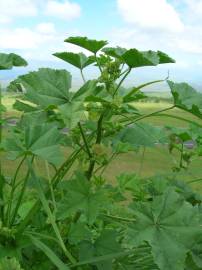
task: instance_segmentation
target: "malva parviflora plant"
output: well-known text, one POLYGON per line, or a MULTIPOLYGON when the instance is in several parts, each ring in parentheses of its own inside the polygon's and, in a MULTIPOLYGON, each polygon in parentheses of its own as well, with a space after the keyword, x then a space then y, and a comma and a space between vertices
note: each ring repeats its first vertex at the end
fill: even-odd
MULTIPOLYGON (((202 95, 186 83, 175 83, 167 79, 154 81, 130 88, 124 88, 124 82, 130 73, 140 67, 153 66, 176 62, 162 51, 142 51, 117 47, 107 47, 107 41, 92 40, 85 37, 69 37, 64 41, 80 47, 91 53, 88 57, 84 53, 58 52, 53 55, 80 70, 83 86, 76 91, 71 90, 71 75, 68 71, 44 68, 20 76, 9 85, 10 90, 22 91, 13 107, 20 112, 16 125, 11 127, 4 115, 6 108, 1 105, 1 150, 2 156, 13 160, 13 168, 17 167, 13 176, 7 171, 1 171, 0 180, 0 270, 37 270, 52 269, 67 270, 71 269, 86 270, 130 270, 134 269, 191 270, 202 269, 202 210, 201 206, 202 196, 191 189, 190 183, 185 183, 178 172, 186 170, 191 162, 202 155, 202 126, 198 123, 167 112, 177 108, 185 111, 202 120, 202 95), (125 153, 138 151, 142 148, 154 147, 158 144, 168 148, 170 155, 174 151, 179 153, 180 159, 172 165, 172 173, 168 175, 157 175, 144 179, 136 171, 132 173, 126 172, 117 176, 117 180, 113 183, 104 171, 114 158, 125 153), (148 97, 142 92, 142 88, 164 81, 169 85, 173 98, 173 104, 158 111, 145 114, 136 108, 136 103, 148 97), (165 117, 166 115, 180 121, 186 121, 188 128, 161 127, 148 124, 151 117, 165 117), (97 79, 87 80, 84 71, 89 65, 94 65, 99 74, 97 79), (194 146, 190 150, 185 147, 186 140, 194 142, 194 146), (41 170, 47 173, 42 175, 41 170)), ((0 70, 27 65, 26 61, 16 54, 8 54, 0 53, 0 70)))

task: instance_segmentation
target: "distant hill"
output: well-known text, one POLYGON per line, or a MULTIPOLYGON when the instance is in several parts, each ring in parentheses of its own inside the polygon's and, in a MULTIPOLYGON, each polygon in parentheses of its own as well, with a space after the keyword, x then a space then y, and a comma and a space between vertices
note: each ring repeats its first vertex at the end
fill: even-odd
POLYGON ((171 98, 172 96, 170 92, 168 91, 164 92, 166 91, 160 92, 162 91, 151 91, 153 92, 149 91, 144 91, 145 94, 150 97, 166 98, 171 98))

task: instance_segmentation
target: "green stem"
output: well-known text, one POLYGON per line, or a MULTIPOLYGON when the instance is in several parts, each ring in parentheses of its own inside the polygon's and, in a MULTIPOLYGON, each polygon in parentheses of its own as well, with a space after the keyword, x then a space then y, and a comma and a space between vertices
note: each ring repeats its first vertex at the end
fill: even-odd
MULTIPOLYGON (((60 181, 71 167, 76 159, 81 150, 81 149, 78 150, 73 152, 68 159, 64 162, 55 175, 52 179, 51 181, 52 183, 53 189, 55 189, 60 181)), ((40 205, 40 201, 38 200, 33 206, 30 210, 26 217, 24 219, 20 224, 17 229, 19 234, 23 233, 24 229, 29 225, 34 215, 36 215, 36 214, 39 209, 40 205)), ((49 189, 46 194, 47 196, 50 192, 50 191, 49 189)))
POLYGON ((50 192, 53 205, 54 211, 55 214, 57 210, 55 197, 53 188, 51 179, 50 174, 49 165, 47 161, 45 161, 45 164, 47 176, 49 185, 50 192))
POLYGON ((91 155, 90 149, 88 145, 88 143, 83 130, 80 122, 78 122, 78 126, 83 140, 84 144, 86 148, 86 150, 90 159, 92 158, 92 153, 91 155))
MULTIPOLYGON (((14 210, 10 224, 10 226, 12 226, 14 222, 18 212, 19 208, 21 204, 22 200, 23 199, 26 188, 30 173, 30 170, 28 169, 26 177, 25 176, 24 182, 22 188, 20 192, 20 195, 17 202, 16 206, 14 210)), ((34 159, 34 157, 33 155, 31 162, 32 163, 34 159)))
POLYGON ((129 68, 123 77, 120 81, 113 94, 113 98, 124 81, 131 71, 131 68, 129 68))
POLYGON ((202 182, 202 178, 198 179, 192 180, 185 182, 189 184, 198 182, 202 182))
POLYGON ((166 114, 157 114, 159 115, 155 115, 156 118, 156 116, 165 117, 174 118, 178 120, 179 120, 192 124, 196 125, 200 127, 202 127, 202 125, 198 124, 198 123, 188 119, 183 118, 183 117, 166 114))
POLYGON ((129 98, 139 90, 142 88, 143 88, 152 84, 163 82, 166 80, 157 80, 147 83, 145 83, 136 87, 133 88, 129 93, 124 96, 124 100, 125 99, 129 98))
POLYGON ((120 77, 123 76, 127 71, 128 73, 128 69, 124 70, 120 75, 120 77))
MULTIPOLYGON (((156 114, 158 114, 162 112, 170 110, 176 107, 175 106, 175 105, 172 106, 167 108, 151 113, 144 115, 141 116, 137 118, 131 119, 132 121, 126 124, 129 125, 139 121, 152 116, 156 116, 156 114)), ((126 120, 122 120, 121 122, 126 122, 126 120)))
MULTIPOLYGON (((100 262, 109 260, 118 259, 122 257, 125 257, 131 254, 137 254, 145 252, 143 253, 149 253, 151 248, 149 247, 139 247, 137 248, 125 251, 115 253, 111 253, 107 255, 98 256, 94 258, 84 261, 78 263, 72 266, 69 267, 72 268, 76 268, 74 267, 90 264, 95 264, 96 262, 100 262)), ((151 258, 151 255, 150 256, 151 258)))
POLYGON ((26 155, 25 155, 20 162, 17 168, 14 176, 11 183, 11 190, 10 197, 8 203, 6 219, 7 225, 9 225, 10 221, 10 216, 11 212, 12 204, 14 198, 14 194, 15 188, 17 177, 21 167, 24 162, 26 158, 26 155))
POLYGON ((80 69, 81 76, 83 80, 84 84, 86 82, 83 72, 83 71, 84 70, 80 69))
MULTIPOLYGON (((70 268, 74 268, 80 266, 92 264, 96 264, 94 263, 99 262, 110 260, 110 261, 116 258, 124 257, 131 254, 134 254, 134 250, 129 250, 131 251, 125 251, 121 252, 113 253, 106 255, 98 256, 91 259, 80 262, 72 266, 70 266, 70 268)), ((91 268, 89 269, 93 269, 95 268, 91 268)), ((97 269, 96 267, 95 269, 97 269)))
POLYGON ((79 148, 79 149, 74 151, 70 156, 62 165, 58 170, 56 174, 54 176, 51 181, 53 186, 53 189, 55 189, 62 178, 64 178, 64 177, 71 167, 77 158, 77 156, 78 156, 82 149, 83 148, 79 148))
POLYGON ((148 260, 149 258, 149 262, 153 262, 153 257, 152 259, 151 255, 147 255, 145 256, 144 256, 140 258, 133 261, 134 265, 135 264, 139 263, 143 261, 144 265, 146 264, 146 259, 147 261, 148 262, 147 258, 148 260))
POLYGON ((39 233, 32 231, 27 231, 23 234, 28 236, 33 235, 39 237, 37 238, 42 238, 47 240, 52 241, 58 244, 59 244, 58 239, 55 238, 51 236, 39 233))
POLYGON ((101 177, 107 168, 109 164, 117 154, 115 153, 113 153, 110 158, 107 164, 105 165, 100 173, 100 175, 101 177))
POLYGON ((183 168, 183 156, 184 148, 184 144, 182 141, 181 147, 180 160, 179 164, 180 168, 183 168))
POLYGON ((94 54, 94 55, 99 69, 102 74, 102 69, 98 59, 97 57, 97 53, 94 54))
MULTIPOLYGON (((100 117, 97 124, 97 131, 96 144, 100 144, 102 139, 102 124, 105 112, 103 112, 100 116, 100 117)), ((95 166, 95 160, 91 158, 90 162, 89 167, 86 174, 88 180, 90 180, 91 177, 95 166)))
POLYGON ((128 222, 136 222, 136 220, 134 219, 126 218, 112 215, 106 214, 103 215, 103 216, 114 219, 121 221, 128 222))
POLYGON ((57 237, 61 247, 63 251, 66 256, 70 261, 73 264, 77 263, 75 259, 72 255, 68 250, 65 245, 60 233, 59 229, 55 220, 55 216, 52 213, 49 207, 48 202, 46 198, 46 195, 42 188, 40 179, 38 178, 33 169, 31 162, 28 161, 28 165, 32 176, 35 181, 36 187, 38 191, 39 198, 47 215, 55 233, 56 237, 57 237))

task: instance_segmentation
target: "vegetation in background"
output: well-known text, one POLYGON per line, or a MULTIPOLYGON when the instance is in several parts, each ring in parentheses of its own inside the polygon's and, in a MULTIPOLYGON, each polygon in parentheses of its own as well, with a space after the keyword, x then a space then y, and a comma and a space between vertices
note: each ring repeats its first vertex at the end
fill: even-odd
MULTIPOLYGON (((16 123, 13 127, 8 126, 7 116, 1 118, 1 128, 5 133, 1 142, 2 155, 6 155, 14 164, 19 163, 13 175, 10 171, 1 171, 0 186, 0 269, 33 270, 47 269, 110 270, 150 269, 171 270, 202 270, 202 196, 192 190, 190 184, 202 180, 193 178, 187 183, 181 178, 182 172, 186 172, 193 160, 201 160, 202 150, 202 95, 186 83, 175 83, 165 78, 171 90, 173 103, 154 111, 144 112, 139 105, 140 100, 147 100, 147 95, 141 91, 144 87, 161 82, 163 80, 149 82, 126 90, 123 84, 132 69, 175 62, 171 57, 160 51, 140 51, 136 49, 130 49, 106 47, 107 42, 94 40, 83 37, 70 37, 64 41, 77 45, 93 53, 88 57, 81 53, 76 54, 68 52, 54 53, 55 56, 73 65, 80 70, 84 85, 75 92, 71 91, 71 75, 68 71, 45 68, 20 76, 11 84, 13 90, 23 89, 23 95, 20 95, 12 107, 20 113, 16 123), (113 183, 111 177, 104 173, 114 159, 123 155, 136 153, 143 148, 142 164, 145 149, 155 149, 160 146, 167 147, 173 157, 177 152, 181 159, 171 162, 172 173, 143 178, 137 170, 120 174, 113 183), (165 125, 155 126, 148 119, 166 117, 185 122, 186 128, 165 125), (85 81, 84 67, 94 64, 100 72, 98 79, 85 81), (184 111, 195 118, 186 118, 176 113, 176 109, 184 111), (42 164, 47 174, 41 174, 42 164)), ((27 61, 16 55, 0 54, 0 69, 9 69, 13 66, 25 66, 27 61)), ((6 107, 1 105, 1 112, 5 114, 6 107)))

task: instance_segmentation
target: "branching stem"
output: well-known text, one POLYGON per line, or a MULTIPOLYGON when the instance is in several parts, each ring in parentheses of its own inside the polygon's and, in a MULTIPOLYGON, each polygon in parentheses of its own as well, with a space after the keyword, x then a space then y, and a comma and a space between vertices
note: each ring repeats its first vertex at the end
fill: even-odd
POLYGON ((129 68, 123 77, 120 81, 113 94, 113 98, 115 96, 118 90, 124 81, 131 71, 131 68, 129 68))

